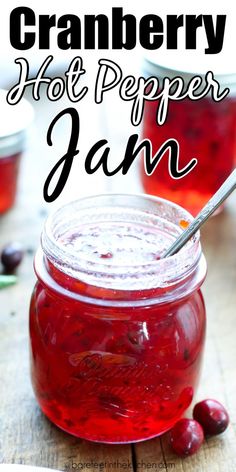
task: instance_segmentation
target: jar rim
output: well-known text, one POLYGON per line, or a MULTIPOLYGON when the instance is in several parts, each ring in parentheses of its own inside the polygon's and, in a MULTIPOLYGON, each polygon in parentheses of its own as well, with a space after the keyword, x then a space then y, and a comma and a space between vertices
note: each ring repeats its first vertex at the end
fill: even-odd
POLYGON ((24 98, 21 99, 17 104, 11 105, 7 102, 8 91, 4 89, 0 89, 0 99, 1 113, 4 118, 1 123, 0 130, 0 137, 1 139, 13 136, 21 133, 27 130, 31 124, 33 120, 34 116, 34 111, 33 107, 29 101, 24 98))
MULTIPOLYGON (((194 76, 198 76, 203 79, 208 71, 212 71, 216 80, 217 80, 222 87, 229 87, 231 96, 236 94, 236 72, 222 73, 223 72, 214 73, 210 67, 204 72, 203 70, 199 71, 195 69, 186 68, 185 71, 178 67, 174 67, 160 62, 156 62, 151 58, 145 57, 143 61, 143 66, 144 74, 148 74, 153 77, 153 76, 157 77, 162 80, 166 77, 173 79, 178 76, 183 78, 186 82, 190 81, 194 76)), ((203 84, 199 87, 199 91, 203 91, 203 84)))
POLYGON ((26 141, 26 133, 27 132, 23 131, 9 136, 4 137, 0 137, 0 159, 15 155, 16 154, 20 153, 24 150, 26 141))
MULTIPOLYGON (((127 291, 127 285, 129 291, 142 291, 176 285, 191 275, 196 269, 201 257, 200 232, 196 233, 188 243, 176 254, 167 258, 140 263, 113 265, 107 260, 92 262, 86 259, 77 258, 77 255, 73 248, 64 245, 58 238, 60 231, 68 225, 77 222, 87 222, 94 218, 99 222, 99 217, 107 213, 109 221, 114 222, 117 216, 114 212, 114 208, 118 208, 119 218, 123 211, 133 222, 140 217, 144 218, 153 227, 158 224, 170 223, 173 214, 176 221, 184 220, 190 223, 193 218, 188 212, 176 204, 155 196, 140 194, 103 194, 85 197, 65 205, 54 212, 47 218, 42 235, 41 242, 44 255, 54 266, 66 275, 98 288, 127 291), (112 214, 107 211, 112 208, 112 214), (162 214, 162 222, 159 215, 162 214), (92 213, 87 210, 93 209, 92 213)), ((183 229, 175 224, 176 237, 183 229)))

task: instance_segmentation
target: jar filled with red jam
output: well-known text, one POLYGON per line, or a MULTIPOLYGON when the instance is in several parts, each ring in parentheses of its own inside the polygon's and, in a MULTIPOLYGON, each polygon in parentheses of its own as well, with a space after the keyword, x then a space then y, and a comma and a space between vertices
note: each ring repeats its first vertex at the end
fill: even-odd
POLYGON ((189 213, 171 202, 153 197, 125 195, 92 196, 69 204, 54 212, 46 222, 41 239, 41 247, 36 254, 35 269, 38 280, 33 292, 30 309, 31 368, 33 388, 38 402, 45 415, 60 428, 78 437, 104 443, 123 443, 145 440, 161 434, 171 428, 190 405, 199 380, 205 335, 205 307, 200 287, 206 275, 206 262, 202 254, 198 234, 176 255, 162 260, 162 254, 178 236, 192 219, 189 213))
MULTIPOLYGON (((170 100, 166 121, 163 125, 158 125, 156 117, 159 104, 159 100, 146 102, 144 113, 142 132, 144 137, 151 141, 154 155, 164 142, 173 137, 179 144, 179 169, 183 168, 195 157, 198 161, 196 167, 181 179, 175 179, 170 176, 168 162, 168 153, 163 157, 152 175, 147 175, 142 164, 140 169, 141 179, 145 192, 168 199, 184 207, 195 216, 218 189, 233 169, 236 155, 236 74, 218 74, 219 68, 210 69, 210 65, 206 61, 205 72, 209 70, 217 71, 213 76, 219 83, 221 92, 226 88, 230 88, 230 93, 221 101, 216 102, 209 93, 199 100, 192 100, 188 98, 178 101, 170 100)), ((145 73, 148 77, 153 76, 158 78, 161 85, 164 78, 182 77, 185 87, 194 76, 200 76, 205 84, 205 73, 198 71, 198 63, 192 64, 186 60, 185 67, 197 72, 186 72, 179 70, 183 62, 179 56, 175 70, 174 65, 177 59, 171 63, 167 56, 166 60, 162 59, 162 63, 158 64, 146 59, 144 66, 145 73), (174 66, 168 67, 168 63, 174 66)), ((202 88, 193 93, 197 95, 202 92, 202 88)), ((204 61, 210 60, 207 56, 204 61)), ((221 59, 217 60, 221 65, 221 59)))
POLYGON ((24 98, 16 105, 8 105, 6 98, 8 92, 4 90, 0 90, 0 214, 9 210, 14 204, 16 196, 20 161, 25 147, 26 137, 26 129, 32 120, 33 113, 31 105, 24 98))

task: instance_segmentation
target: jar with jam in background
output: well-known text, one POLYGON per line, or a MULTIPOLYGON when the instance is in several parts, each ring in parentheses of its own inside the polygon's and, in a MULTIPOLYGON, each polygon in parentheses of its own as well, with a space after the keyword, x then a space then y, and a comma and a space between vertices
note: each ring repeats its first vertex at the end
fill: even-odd
POLYGON ((35 396, 44 414, 56 425, 75 436, 98 442, 113 443, 124 443, 145 440, 161 434, 171 428, 190 405, 199 381, 205 337, 205 306, 200 287, 206 275, 206 264, 197 233, 177 255, 161 259, 161 255, 183 230, 183 226, 192 220, 191 214, 171 202, 153 197, 113 194, 105 196, 94 196, 70 203, 54 212, 46 222, 41 239, 41 247, 36 254, 35 269, 38 280, 33 292, 30 308, 31 374, 35 396))
POLYGON ((33 111, 32 107, 28 101, 22 98, 18 104, 14 105, 9 105, 6 99, 7 91, 2 89, 0 91, 0 215, 11 209, 15 201, 17 190, 18 178, 20 162, 26 143, 26 131, 33 118, 33 111))
MULTIPOLYGON (((141 161, 140 174, 143 187, 146 193, 166 198, 182 206, 195 216, 218 189, 233 169, 236 157, 236 74, 221 72, 228 69, 228 65, 220 58, 205 57, 205 69, 192 60, 188 62, 185 58, 186 54, 182 57, 178 56, 164 57, 158 54, 155 63, 153 59, 144 59, 144 76, 149 77, 153 76, 158 78, 160 85, 165 77, 172 79, 177 76, 182 78, 186 87, 194 75, 202 77, 204 86, 205 74, 211 69, 214 77, 220 84, 220 92, 229 87, 230 93, 221 101, 217 102, 213 100, 211 93, 198 100, 192 100, 188 98, 178 101, 170 100, 166 121, 163 125, 157 124, 156 118, 159 100, 146 102, 142 126, 142 135, 151 141, 154 155, 162 144, 171 137, 179 142, 179 168, 184 168, 192 158, 197 158, 198 162, 194 169, 182 178, 176 180, 170 176, 168 166, 168 153, 161 159, 156 169, 151 175, 147 175, 141 161)), ((193 94, 200 94, 200 89, 193 94)))

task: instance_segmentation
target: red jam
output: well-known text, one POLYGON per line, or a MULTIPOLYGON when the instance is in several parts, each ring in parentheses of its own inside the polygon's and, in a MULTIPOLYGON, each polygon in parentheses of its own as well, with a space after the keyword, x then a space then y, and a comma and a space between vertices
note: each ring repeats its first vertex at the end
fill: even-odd
POLYGON ((7 91, 0 88, 0 104, 1 116, 5 118, 0 120, 0 214, 1 214, 9 210, 14 204, 16 196, 19 168, 21 157, 25 147, 26 137, 26 131, 33 118, 33 109, 29 102, 23 98, 22 98, 18 104, 10 105, 7 101, 7 91))
POLYGON ((165 260, 159 260, 161 252, 166 249, 181 230, 178 224, 179 219, 189 220, 189 215, 181 209, 161 200, 142 197, 113 196, 109 197, 93 197, 68 205, 54 214, 46 225, 42 238, 42 248, 36 256, 35 267, 38 279, 32 298, 30 312, 31 364, 33 388, 41 409, 50 420, 64 430, 79 437, 101 442, 120 443, 144 440, 158 435, 171 428, 190 405, 199 378, 205 331, 205 310, 202 295, 199 288, 205 275, 205 265, 198 241, 189 245, 182 254, 165 260))
POLYGON ((217 103, 210 98, 205 98, 198 101, 192 101, 188 98, 181 101, 170 101, 167 119, 164 125, 156 125, 156 114, 158 106, 158 101, 146 102, 143 123, 143 137, 149 139, 153 144, 153 155, 165 141, 171 138, 177 139, 179 145, 179 165, 181 169, 187 165, 192 158, 197 158, 198 162, 195 168, 187 175, 180 179, 174 179, 170 176, 168 168, 168 155, 163 157, 152 175, 148 176, 142 166, 140 171, 142 182, 145 192, 168 199, 184 207, 195 216, 217 190, 233 169, 236 151, 236 98, 228 97, 222 101, 217 103))
POLYGON ((4 213, 13 206, 15 200, 16 194, 18 173, 21 154, 20 153, 6 157, 0 158, 0 213, 4 213))

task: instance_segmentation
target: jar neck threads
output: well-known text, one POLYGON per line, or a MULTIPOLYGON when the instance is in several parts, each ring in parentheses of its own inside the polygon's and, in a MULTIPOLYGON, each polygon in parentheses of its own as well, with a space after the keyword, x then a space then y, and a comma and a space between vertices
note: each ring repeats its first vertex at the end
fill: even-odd
MULTIPOLYGON (((182 231, 180 221, 190 222, 192 218, 190 214, 180 207, 165 200, 148 196, 136 195, 103 195, 81 199, 71 203, 61 208, 48 218, 42 236, 42 247, 46 263, 46 270, 55 283, 62 286, 78 295, 85 294, 97 299, 104 298, 115 301, 127 301, 131 298, 137 301, 158 298, 159 303, 176 299, 187 295, 200 286, 205 276, 206 268, 199 240, 199 234, 195 235, 189 243, 176 255, 165 259, 160 259, 161 253, 182 231)), ((36 266, 36 273, 40 276, 36 266)))

